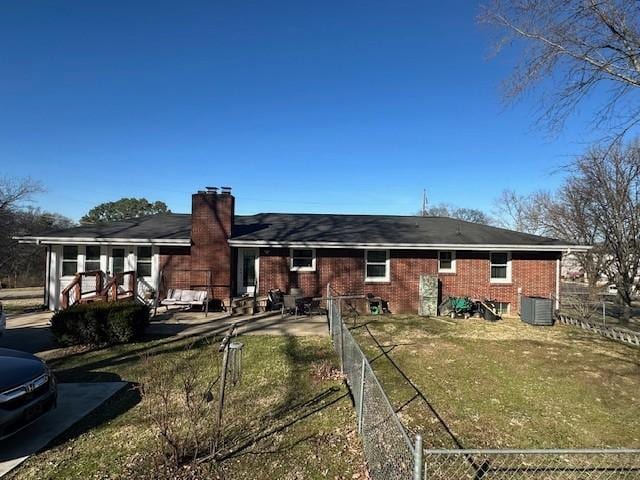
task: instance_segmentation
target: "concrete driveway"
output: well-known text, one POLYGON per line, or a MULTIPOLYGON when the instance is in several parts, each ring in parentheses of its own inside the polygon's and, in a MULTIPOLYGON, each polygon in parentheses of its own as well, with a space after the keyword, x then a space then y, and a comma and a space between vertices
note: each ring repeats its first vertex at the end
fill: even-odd
POLYGON ((7 317, 7 328, 0 340, 0 347, 15 349, 29 352, 30 353, 39 353, 56 348, 53 336, 50 331, 49 322, 53 312, 42 312, 23 314, 12 314, 7 317))
POLYGON ((110 382, 108 383, 67 383, 59 385, 58 394, 58 404, 57 408, 49 412, 24 429, 12 436, 0 442, 0 478, 25 461, 30 456, 46 447, 49 443, 64 432, 107 400, 126 385, 126 382, 110 382))

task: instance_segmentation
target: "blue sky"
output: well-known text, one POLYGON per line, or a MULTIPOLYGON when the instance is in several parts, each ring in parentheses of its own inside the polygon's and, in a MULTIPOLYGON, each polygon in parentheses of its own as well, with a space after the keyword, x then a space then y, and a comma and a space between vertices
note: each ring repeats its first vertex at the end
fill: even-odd
POLYGON ((230 185, 234 190, 238 214, 265 211, 412 214, 419 210, 423 187, 432 203, 444 202, 489 210, 502 189, 512 188, 524 193, 557 185, 563 175, 552 173, 585 147, 593 134, 580 118, 573 118, 562 133, 554 137, 534 126, 536 97, 525 98, 511 108, 503 105, 499 83, 508 75, 518 50, 489 61, 491 33, 476 24, 478 2, 299 2, 203 2, 47 1, 4 0, 0 5, 0 174, 41 179, 48 191, 36 199, 39 206, 77 219, 97 203, 131 195, 165 201, 174 212, 189 212, 191 192, 207 185, 230 185))

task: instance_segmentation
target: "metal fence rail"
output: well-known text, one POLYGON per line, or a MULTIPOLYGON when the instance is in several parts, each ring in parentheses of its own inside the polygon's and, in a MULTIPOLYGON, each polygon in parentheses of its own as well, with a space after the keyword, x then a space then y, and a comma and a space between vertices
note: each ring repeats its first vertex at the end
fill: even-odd
POLYGON ((353 397, 357 416, 358 431, 361 435, 364 453, 370 475, 373 480, 401 479, 406 480, 612 480, 640 480, 640 449, 436 449, 423 449, 420 434, 412 442, 361 349, 342 319, 340 297, 332 297, 328 288, 327 303, 330 334, 353 397))
POLYGON ((623 480, 640 479, 640 458, 638 450, 622 449, 611 450, 607 449, 523 450, 424 450, 424 480, 448 480, 452 479, 469 480, 527 480, 531 479, 560 480, 609 479, 623 480))

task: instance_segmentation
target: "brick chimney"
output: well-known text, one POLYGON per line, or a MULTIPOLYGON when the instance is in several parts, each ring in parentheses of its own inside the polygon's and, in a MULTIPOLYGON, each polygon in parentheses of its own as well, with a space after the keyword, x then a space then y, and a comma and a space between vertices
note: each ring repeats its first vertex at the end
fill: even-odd
POLYGON ((208 272, 211 272, 211 289, 209 293, 211 298, 219 300, 226 300, 232 297, 231 287, 233 275, 231 249, 228 242, 234 225, 235 205, 235 200, 229 187, 222 187, 219 192, 217 187, 206 187, 205 191, 199 191, 192 195, 191 265, 191 283, 205 288, 207 284, 208 272))

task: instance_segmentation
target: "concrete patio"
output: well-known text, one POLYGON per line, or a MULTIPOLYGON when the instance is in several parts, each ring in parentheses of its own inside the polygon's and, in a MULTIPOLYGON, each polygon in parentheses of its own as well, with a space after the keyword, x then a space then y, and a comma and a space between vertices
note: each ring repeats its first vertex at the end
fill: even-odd
POLYGON ((169 312, 158 312, 157 316, 153 318, 147 332, 150 335, 187 337, 191 336, 212 335, 223 333, 233 325, 237 327, 236 334, 263 335, 316 336, 327 336, 328 329, 326 317, 322 315, 306 316, 289 316, 282 318, 279 312, 269 312, 252 315, 230 315, 225 312, 209 313, 206 317, 202 312, 194 311, 168 310, 169 312))
MULTIPOLYGON (((159 310, 157 316, 151 318, 151 323, 146 332, 148 335, 164 337, 185 337, 214 335, 226 332, 232 324, 237 325, 237 334, 264 335, 318 336, 327 335, 327 322, 324 315, 290 317, 281 318, 280 312, 269 312, 252 315, 231 315, 225 312, 210 312, 206 317, 203 312, 171 309, 167 312, 163 309, 159 310)), ((41 354, 57 348, 49 327, 52 311, 10 315, 7 321, 7 329, 0 339, 0 347, 15 349, 37 354, 41 354)))

